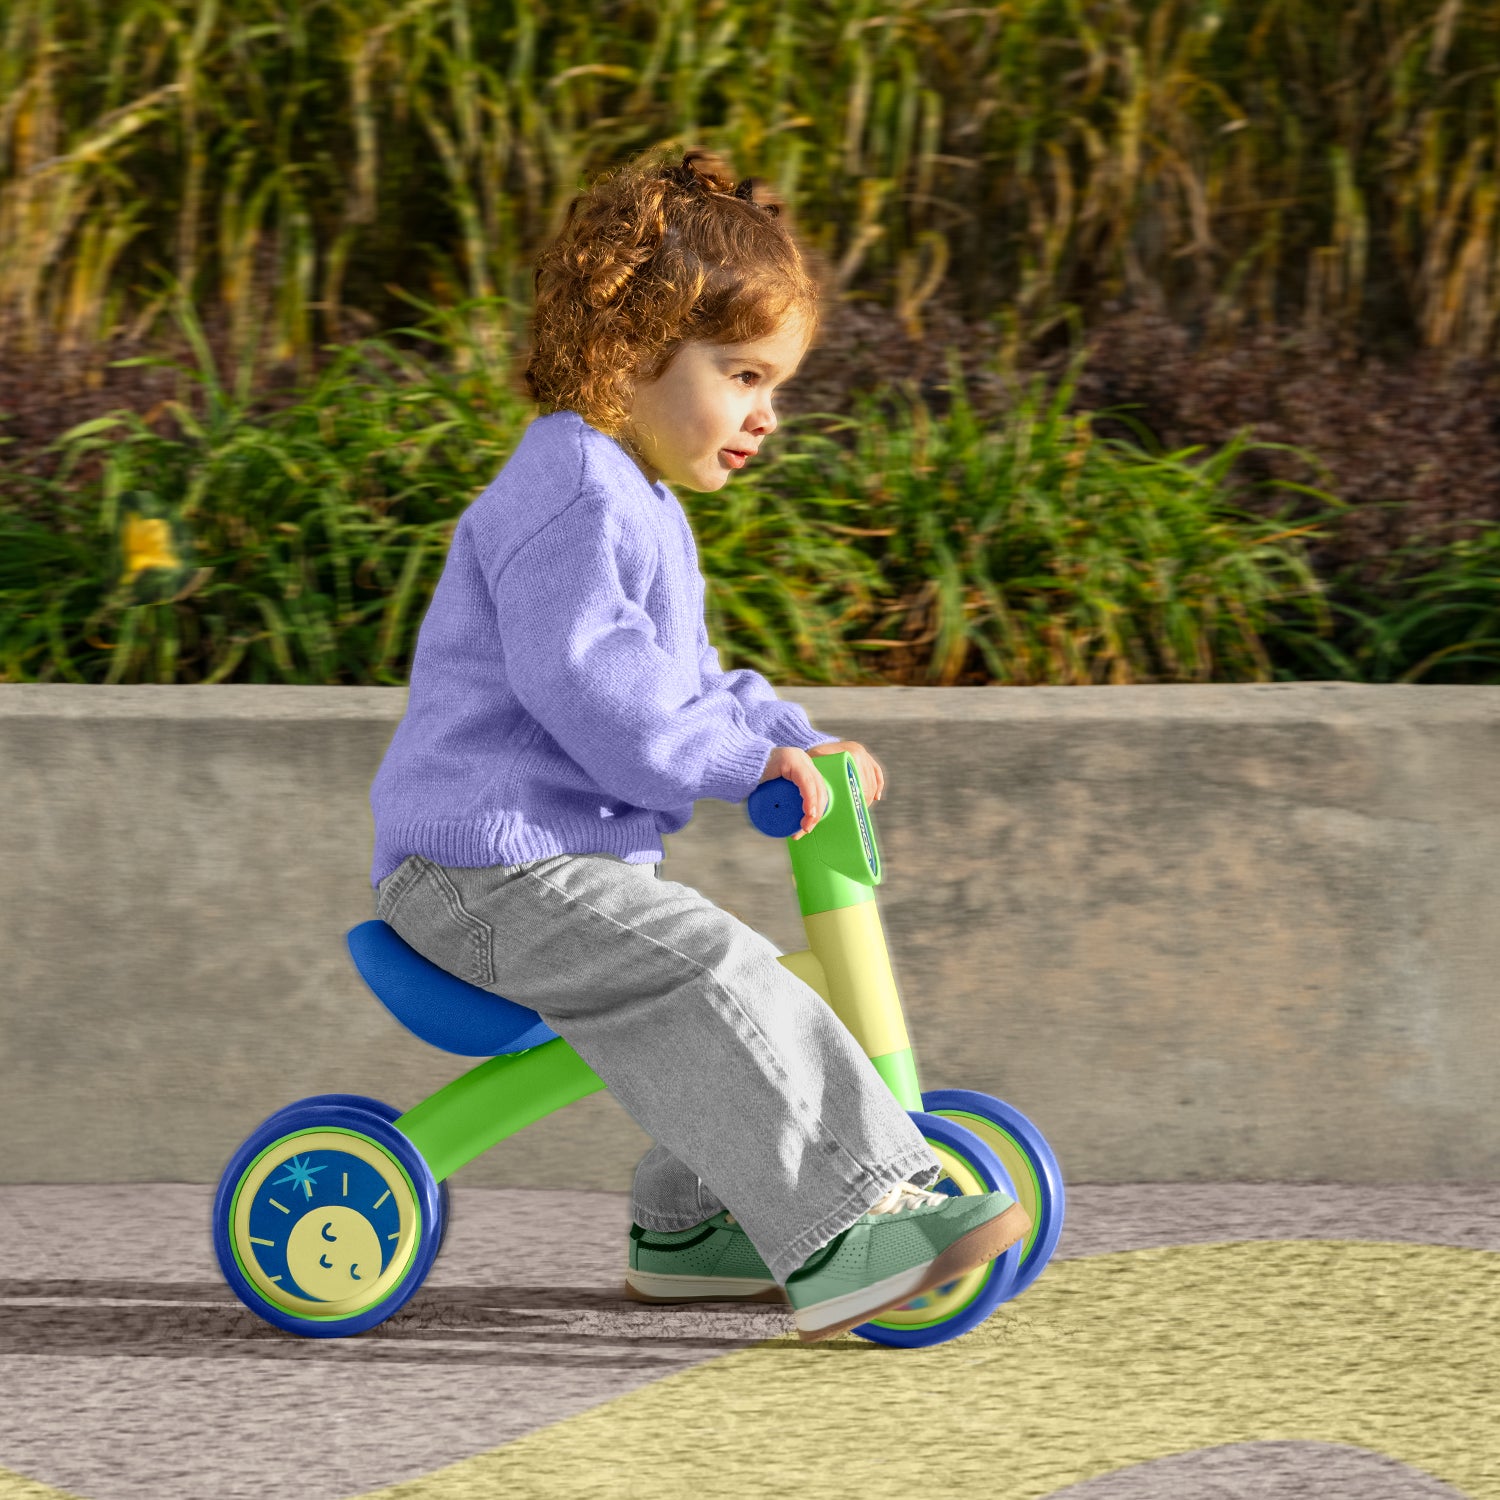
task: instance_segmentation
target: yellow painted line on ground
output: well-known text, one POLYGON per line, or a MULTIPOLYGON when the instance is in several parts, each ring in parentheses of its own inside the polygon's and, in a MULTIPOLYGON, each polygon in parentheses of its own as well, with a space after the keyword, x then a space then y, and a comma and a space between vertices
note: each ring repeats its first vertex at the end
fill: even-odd
POLYGON ((1299 1440, 1346 1444, 1390 1457, 1441 1479, 1473 1500, 1500 1500, 1500 1260, 1495 1252, 1370 1242, 1297 1241, 1163 1247, 1056 1263, 1016 1302, 958 1341, 924 1350, 888 1350, 848 1336, 822 1345, 783 1337, 682 1372, 493 1451, 368 1495, 365 1500, 476 1500, 496 1496, 604 1500, 658 1493, 704 1496, 859 1494, 862 1500, 930 1493, 1038 1500, 1069 1484, 1167 1456, 1230 1443, 1299 1440))
MULTIPOLYGON (((1444 1481, 1472 1500, 1500 1500, 1500 1253, 1446 1247, 1343 1241, 1295 1241, 1161 1247, 1054 1263, 1023 1297, 959 1340, 924 1350, 890 1350, 852 1337, 807 1345, 789 1335, 698 1365, 493 1450, 367 1495, 366 1500, 612 1499, 659 1493, 735 1497, 855 1492, 864 1500, 909 1500, 915 1493, 1039 1500, 1068 1485, 1171 1455, 1236 1443, 1298 1440, 1347 1445, 1390 1457, 1444 1481)), ((75 1496, 0 1468, 0 1500, 80 1500, 75 1496)))
POLYGON ((0 1467, 0 1500, 82 1500, 73 1493, 57 1489, 0 1467))

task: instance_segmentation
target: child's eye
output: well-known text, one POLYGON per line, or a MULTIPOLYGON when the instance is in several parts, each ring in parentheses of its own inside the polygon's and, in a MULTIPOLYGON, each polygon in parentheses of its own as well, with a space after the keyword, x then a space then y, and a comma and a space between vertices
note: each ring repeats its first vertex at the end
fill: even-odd
POLYGON ((747 370, 736 374, 734 378, 739 379, 743 376, 747 375, 754 379, 759 379, 759 373, 755 371, 747 370))

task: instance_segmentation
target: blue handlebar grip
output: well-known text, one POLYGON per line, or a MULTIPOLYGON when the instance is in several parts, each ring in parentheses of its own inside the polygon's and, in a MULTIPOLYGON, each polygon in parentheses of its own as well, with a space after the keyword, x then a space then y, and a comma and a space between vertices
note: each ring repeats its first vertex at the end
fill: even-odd
POLYGON ((771 837, 786 838, 797 832, 803 822, 804 810, 802 797, 794 782, 783 776, 759 784, 747 800, 747 809, 750 821, 757 830, 771 837))

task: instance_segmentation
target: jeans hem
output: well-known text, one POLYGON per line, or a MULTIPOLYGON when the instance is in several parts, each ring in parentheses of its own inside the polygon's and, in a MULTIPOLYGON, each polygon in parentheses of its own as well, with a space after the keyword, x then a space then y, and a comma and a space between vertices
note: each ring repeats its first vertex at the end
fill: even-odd
POLYGON ((662 1216, 632 1213, 633 1222, 643 1229, 653 1232, 664 1233, 675 1233, 696 1227, 715 1215, 708 1212, 692 1219, 673 1223, 661 1222, 662 1216))
POLYGON ((899 1182, 911 1181, 920 1186, 927 1186, 941 1174, 941 1166, 933 1161, 930 1147, 897 1157, 882 1169, 872 1169, 851 1190, 838 1207, 798 1237, 779 1256, 763 1256, 774 1280, 784 1287, 788 1278, 808 1260, 813 1253, 856 1222, 868 1208, 899 1182))

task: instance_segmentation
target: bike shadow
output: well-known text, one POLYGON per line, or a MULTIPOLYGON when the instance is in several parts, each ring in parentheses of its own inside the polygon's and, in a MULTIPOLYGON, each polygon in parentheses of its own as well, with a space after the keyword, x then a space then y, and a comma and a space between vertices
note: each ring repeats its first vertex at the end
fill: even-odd
POLYGON ((528 1285, 426 1286, 390 1318, 362 1334, 341 1338, 309 1338, 277 1330, 249 1311, 219 1282, 80 1279, 0 1279, 0 1356, 188 1357, 227 1360, 299 1360, 333 1364, 394 1361, 434 1365, 569 1365, 636 1370, 656 1363, 666 1368, 777 1341, 807 1356, 878 1352, 878 1346, 849 1335, 815 1345, 796 1338, 789 1308, 775 1304, 643 1304, 604 1288, 540 1288, 528 1285))

